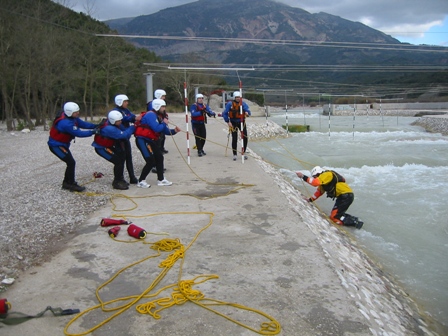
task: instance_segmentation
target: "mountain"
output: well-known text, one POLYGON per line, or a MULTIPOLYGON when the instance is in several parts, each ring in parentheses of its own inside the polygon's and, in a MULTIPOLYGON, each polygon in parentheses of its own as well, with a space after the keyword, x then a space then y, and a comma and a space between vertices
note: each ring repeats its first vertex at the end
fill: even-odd
POLYGON ((393 82, 406 83, 409 87, 414 81, 420 85, 424 83, 432 86, 436 83, 446 81, 446 71, 441 77, 440 70, 422 73, 420 69, 424 66, 442 67, 448 64, 447 53, 433 52, 414 52, 424 48, 402 43, 392 37, 358 22, 354 22, 326 13, 312 14, 299 8, 292 7, 270 0, 200 0, 184 5, 165 9, 150 15, 142 15, 126 22, 117 20, 107 22, 111 28, 116 29, 120 34, 165 37, 160 39, 148 38, 136 38, 131 41, 137 46, 149 49, 164 59, 175 62, 203 64, 242 65, 257 67, 257 71, 246 74, 246 81, 254 85, 269 87, 283 84, 289 80, 293 86, 300 77, 300 82, 309 82, 308 89, 317 89, 316 82, 363 85, 362 90, 372 91, 367 85, 389 85, 393 82), (420 72, 416 73, 403 70, 403 66, 412 66, 420 72), (304 69, 285 67, 302 65, 304 69), (279 70, 273 71, 275 65, 279 70), (385 71, 385 67, 393 70, 385 71))

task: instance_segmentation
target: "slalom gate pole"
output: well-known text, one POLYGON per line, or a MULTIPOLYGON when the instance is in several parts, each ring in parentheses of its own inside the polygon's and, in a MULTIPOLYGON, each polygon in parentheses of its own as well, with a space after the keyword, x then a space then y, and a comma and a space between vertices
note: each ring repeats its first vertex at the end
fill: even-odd
POLYGON ((185 108, 186 126, 186 132, 187 150, 187 161, 190 166, 190 153, 189 134, 188 113, 188 104, 187 87, 186 80, 184 83, 184 98, 185 108))
POLYGON ((329 140, 331 137, 331 125, 330 127, 331 121, 330 122, 331 116, 330 118, 331 114, 331 102, 329 99, 329 105, 328 118, 329 116, 328 121, 328 128, 329 132, 328 130, 329 140))
POLYGON ((244 149, 244 131, 243 133, 244 128, 244 124, 243 107, 242 87, 242 83, 241 80, 239 81, 240 97, 240 122, 241 142, 241 151, 242 163, 244 163, 244 154, 245 156, 244 149))
POLYGON ((286 91, 285 94, 285 120, 287 136, 289 136, 289 130, 288 113, 288 108, 286 98, 286 91))
POLYGON ((353 133, 352 137, 354 140, 355 135, 355 121, 356 109, 356 105, 354 105, 353 114, 353 124, 352 133, 353 131, 352 135, 353 133))

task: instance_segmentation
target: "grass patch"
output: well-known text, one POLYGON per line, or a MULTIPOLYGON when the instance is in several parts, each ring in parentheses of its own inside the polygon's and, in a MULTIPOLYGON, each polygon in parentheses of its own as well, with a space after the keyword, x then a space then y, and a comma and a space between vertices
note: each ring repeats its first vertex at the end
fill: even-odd
MULTIPOLYGON (((288 125, 288 131, 291 132, 296 133, 305 132, 309 132, 310 128, 309 125, 288 125)), ((286 125, 282 125, 282 129, 283 127, 286 131, 286 125)))

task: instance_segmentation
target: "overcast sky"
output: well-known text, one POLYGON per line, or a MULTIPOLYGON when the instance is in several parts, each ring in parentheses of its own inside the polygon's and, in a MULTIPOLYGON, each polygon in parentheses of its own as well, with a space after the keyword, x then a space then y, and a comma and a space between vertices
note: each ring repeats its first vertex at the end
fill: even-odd
MULTIPOLYGON (((403 42, 408 42, 414 44, 430 44, 448 46, 448 0, 341 0, 337 1, 331 0, 276 0, 280 2, 295 7, 301 8, 311 13, 325 12, 334 15, 353 21, 358 21, 394 37, 403 42)), ((99 20, 103 20, 151 14, 168 7, 174 7, 195 1, 189 0, 54 0, 78 12, 88 13, 93 17, 99 20)))

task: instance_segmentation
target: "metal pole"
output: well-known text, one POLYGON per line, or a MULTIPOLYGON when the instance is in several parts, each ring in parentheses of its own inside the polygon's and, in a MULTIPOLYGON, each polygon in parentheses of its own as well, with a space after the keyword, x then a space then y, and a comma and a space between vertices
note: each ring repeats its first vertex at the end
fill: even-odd
POLYGON ((147 102, 149 102, 153 100, 153 73, 146 73, 146 88, 147 102))
POLYGON ((305 115, 304 100, 304 94, 302 94, 302 105, 304 120, 304 125, 306 128, 306 119, 305 115))
POLYGON ((184 85, 184 98, 185 108, 186 126, 186 132, 187 150, 187 161, 190 166, 190 153, 189 134, 188 113, 188 103, 187 88, 187 84, 185 80, 184 85))
POLYGON ((328 131, 329 139, 331 138, 331 125, 330 127, 331 121, 330 123, 331 116, 330 118, 331 112, 331 98, 329 98, 329 106, 328 117, 329 115, 328 121, 328 125, 329 133, 328 131))
POLYGON ((287 134, 289 137, 289 132, 288 115, 288 108, 287 104, 286 91, 285 92, 285 121, 287 134))
POLYGON ((355 122, 356 106, 356 96, 354 99, 353 117, 353 138, 354 140, 355 132, 355 122))
POLYGON ((241 151, 242 163, 244 163, 244 157, 245 153, 244 148, 244 131, 243 133, 244 127, 243 107, 242 88, 242 83, 240 79, 239 83, 240 95, 240 124, 241 144, 241 151))
POLYGON ((383 117, 382 110, 381 97, 380 99, 380 113, 382 121, 382 124, 384 128, 384 118, 383 117))

